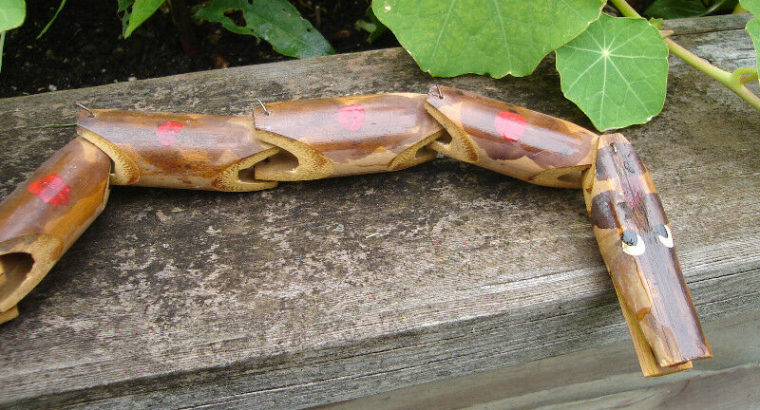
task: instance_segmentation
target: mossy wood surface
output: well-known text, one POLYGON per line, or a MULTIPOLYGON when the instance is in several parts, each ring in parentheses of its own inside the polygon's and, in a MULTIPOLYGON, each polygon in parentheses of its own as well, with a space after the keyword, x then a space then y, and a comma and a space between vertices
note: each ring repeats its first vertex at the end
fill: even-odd
MULTIPOLYGON (((580 191, 536 186, 453 160, 438 159, 400 172, 281 184, 275 190, 240 194, 114 186, 107 208, 35 290, 18 305, 20 317, 0 327, 0 406, 179 407, 272 408, 317 405, 380 394, 367 400, 400 408, 427 397, 430 404, 450 393, 460 398, 440 401, 441 407, 492 402, 501 407, 572 403, 586 409, 639 401, 653 406, 668 400, 671 406, 757 403, 760 374, 760 230, 760 115, 725 88, 672 57, 665 111, 647 124, 623 130, 649 168, 669 217, 685 276, 715 356, 678 375, 643 380, 626 326, 592 231, 580 191), (387 392, 424 383, 436 383, 420 390, 387 392)), ((402 49, 393 49, 207 72, 2 100, 0 104, 0 198, 4 198, 31 172, 74 136, 74 128, 33 128, 76 121, 75 100, 91 107, 222 114, 250 114, 257 102, 387 92, 426 92, 431 81, 402 49)), ((581 112, 561 96, 558 74, 545 62, 532 77, 496 80, 474 76, 440 80, 442 84, 470 90, 591 127, 581 112)), ((670 22, 677 41, 725 69, 755 64, 753 47, 744 29, 745 15, 670 22)))

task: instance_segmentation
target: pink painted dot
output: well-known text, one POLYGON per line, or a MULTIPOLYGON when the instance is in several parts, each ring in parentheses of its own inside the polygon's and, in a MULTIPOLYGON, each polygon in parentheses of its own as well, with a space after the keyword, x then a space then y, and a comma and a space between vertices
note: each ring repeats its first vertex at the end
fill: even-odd
POLYGON ((173 145, 176 141, 176 135, 181 131, 183 127, 182 123, 174 121, 165 121, 159 125, 156 132, 159 142, 164 146, 168 146, 173 145))
POLYGON ((64 180, 55 173, 52 173, 44 177, 38 179, 31 183, 27 188, 27 191, 37 196, 46 203, 56 206, 67 205, 70 200, 70 187, 66 184, 64 180))
POLYGON ((504 137, 507 141, 518 141, 522 136, 526 128, 527 120, 519 114, 509 111, 501 111, 496 117, 494 121, 494 126, 498 133, 504 137))
POLYGON ((359 105, 348 105, 339 109, 338 114, 338 120, 341 126, 351 131, 355 131, 361 128, 364 122, 365 114, 365 110, 363 106, 359 105))

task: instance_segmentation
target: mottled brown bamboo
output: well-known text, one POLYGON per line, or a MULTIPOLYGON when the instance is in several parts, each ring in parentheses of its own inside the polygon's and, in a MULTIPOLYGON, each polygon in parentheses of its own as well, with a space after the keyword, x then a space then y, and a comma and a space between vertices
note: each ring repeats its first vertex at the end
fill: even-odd
POLYGON ((81 138, 76 138, 54 154, 0 204, 0 323, 11 319, 17 315, 16 305, 48 272, 64 253, 101 212, 105 206, 109 191, 109 172, 111 164, 108 156, 92 144, 81 138))
POLYGON ((712 357, 711 352, 696 314, 690 293, 684 280, 675 250, 671 229, 648 171, 638 157, 631 144, 621 134, 601 135, 595 154, 594 165, 584 175, 584 197, 601 253, 611 276, 632 335, 642 369, 646 376, 657 376, 690 367, 690 360, 712 357))
POLYGON ((270 158, 255 168, 255 177, 264 180, 292 181, 392 171, 410 167, 434 159, 437 154, 425 146, 441 136, 444 131, 424 110, 425 96, 420 94, 395 93, 387 94, 274 102, 255 109, 254 116, 258 139, 281 148, 281 153, 270 158))
POLYGON ((172 188, 229 191, 254 191, 276 187, 276 182, 255 180, 253 166, 278 152, 277 148, 257 140, 254 135, 253 122, 251 116, 220 116, 195 114, 149 113, 113 110, 93 110, 91 114, 82 110, 78 120, 78 134, 100 148, 110 156, 114 163, 114 168, 111 182, 115 185, 131 185, 172 188))
POLYGON ((14 306, 9 309, 3 312, 0 312, 0 324, 4 323, 18 317, 18 310, 17 306, 14 306))
POLYGON ((554 187, 581 188, 581 172, 591 167, 592 151, 598 136, 590 131, 570 122, 524 108, 510 105, 472 93, 444 86, 432 86, 428 94, 426 108, 431 115, 446 128, 452 139, 448 140, 443 138, 430 144, 431 148, 448 156, 535 184, 554 187))

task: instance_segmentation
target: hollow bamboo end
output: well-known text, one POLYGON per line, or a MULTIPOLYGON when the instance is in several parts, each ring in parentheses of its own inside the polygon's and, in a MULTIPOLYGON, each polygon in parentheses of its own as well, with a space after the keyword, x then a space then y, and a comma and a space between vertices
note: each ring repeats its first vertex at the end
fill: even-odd
POLYGON ((40 234, 11 239, 0 243, 0 275, 3 279, 0 285, 0 312, 5 312, 10 310, 44 278, 60 256, 63 244, 53 236, 40 234))

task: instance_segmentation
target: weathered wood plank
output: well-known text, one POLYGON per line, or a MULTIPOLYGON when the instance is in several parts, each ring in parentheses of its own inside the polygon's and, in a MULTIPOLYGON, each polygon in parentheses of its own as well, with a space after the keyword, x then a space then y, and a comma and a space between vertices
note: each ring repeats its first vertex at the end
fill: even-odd
MULTIPOLYGON (((628 342, 629 337, 592 234, 580 192, 533 186, 450 160, 440 160, 398 173, 285 184, 268 193, 232 194, 115 187, 108 208, 35 291, 19 305, 20 317, 0 329, 0 405, 46 406, 72 404, 100 407, 168 406, 289 407, 336 402, 426 382, 529 363, 536 360, 628 342)), ((731 93, 685 65, 674 62, 665 112, 648 124, 624 130, 652 172, 672 224, 684 270, 701 317, 709 326, 735 316, 760 312, 759 167, 760 116, 731 93)), ((402 50, 394 49, 200 73, 3 100, 0 104, 0 198, 4 198, 28 173, 72 137, 72 129, 30 129, 45 124, 74 122, 74 100, 94 107, 235 114, 249 112, 258 97, 265 101, 390 91, 425 92, 430 81, 402 50)), ((473 76, 440 81, 545 112, 591 127, 581 113, 560 95, 557 73, 546 63, 531 78, 495 80, 473 76)), ((752 60, 751 45, 736 17, 700 21, 731 22, 723 32, 676 35, 677 41, 713 52, 714 61, 726 66, 752 60)), ((619 356, 620 374, 638 373, 631 348, 619 356)), ((708 361, 695 364, 694 378, 712 366, 708 361)), ((708 331, 714 351, 722 351, 720 338, 708 331)))
POLYGON ((760 377, 760 344, 746 342, 760 339, 760 325, 755 312, 710 323, 705 330, 713 336, 715 359, 698 364, 698 369, 664 377, 646 379, 641 377, 635 362, 625 359, 632 349, 627 341, 508 367, 406 388, 324 407, 332 409, 363 408, 406 409, 431 408, 440 409, 469 408, 494 408, 507 409, 530 408, 554 408, 605 409, 622 407, 690 409, 697 408, 748 408, 760 402, 760 391, 756 387, 760 377))

